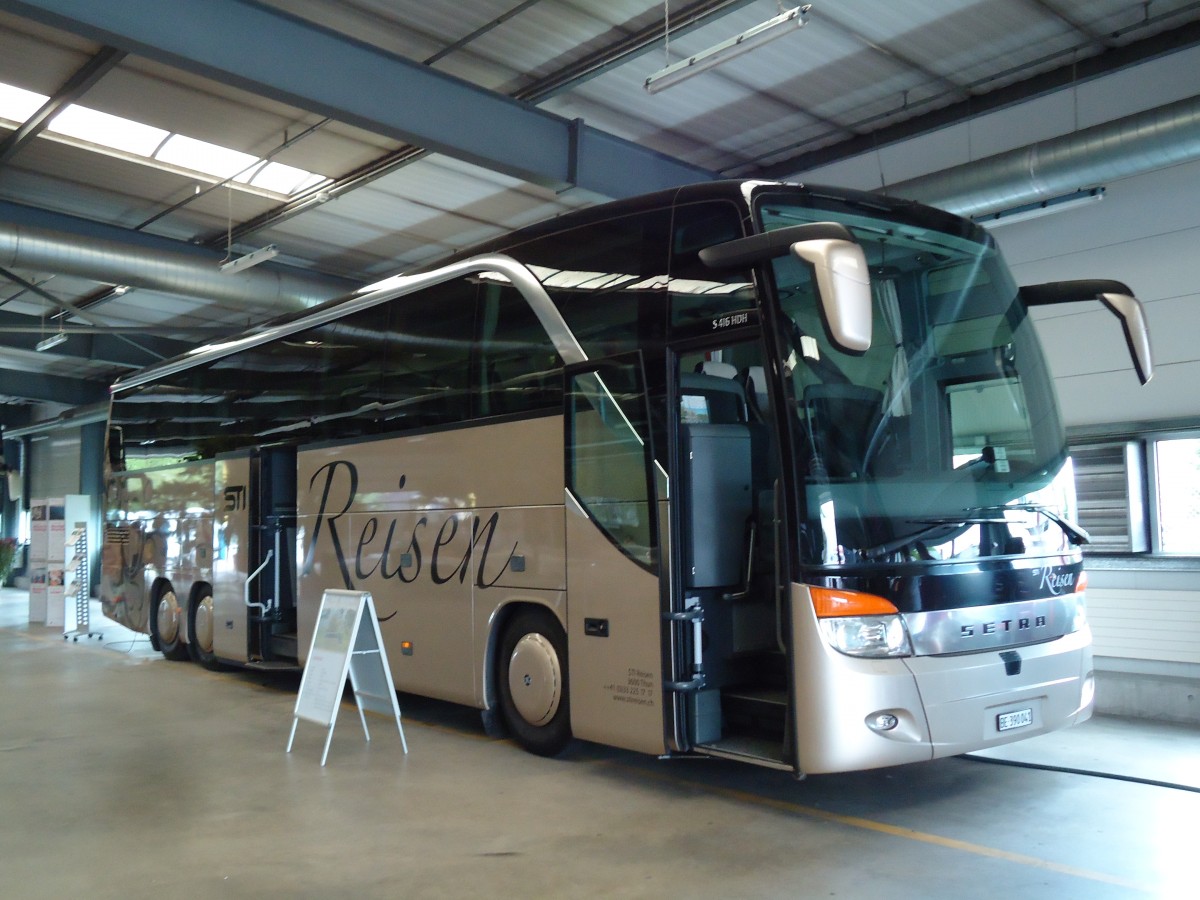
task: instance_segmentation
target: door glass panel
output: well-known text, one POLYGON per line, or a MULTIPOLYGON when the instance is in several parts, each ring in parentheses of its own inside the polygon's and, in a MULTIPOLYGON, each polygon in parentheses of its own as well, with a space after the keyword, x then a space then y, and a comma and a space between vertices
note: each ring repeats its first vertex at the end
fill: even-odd
POLYGON ((655 567, 656 536, 648 465, 650 459, 645 394, 639 363, 620 364, 608 362, 571 376, 568 387, 568 486, 585 511, 617 546, 638 563, 650 569, 655 567))

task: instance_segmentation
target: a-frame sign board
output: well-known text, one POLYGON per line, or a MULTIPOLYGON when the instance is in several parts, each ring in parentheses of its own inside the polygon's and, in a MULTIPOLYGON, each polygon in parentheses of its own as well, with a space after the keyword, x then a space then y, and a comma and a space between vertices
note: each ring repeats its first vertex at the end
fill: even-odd
POLYGON ((299 689, 286 753, 291 751, 298 723, 301 718, 326 726, 328 730, 321 761, 325 765, 347 676, 349 675, 367 742, 370 738, 365 717, 365 709, 394 717, 405 754, 407 745, 400 719, 400 710, 371 594, 367 592, 330 589, 324 592, 310 649, 299 689))

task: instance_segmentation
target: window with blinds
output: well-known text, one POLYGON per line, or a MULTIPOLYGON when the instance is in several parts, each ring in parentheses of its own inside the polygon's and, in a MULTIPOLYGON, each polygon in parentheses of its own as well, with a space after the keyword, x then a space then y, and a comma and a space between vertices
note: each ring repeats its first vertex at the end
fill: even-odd
POLYGON ((1137 440, 1072 446, 1071 451, 1075 471, 1079 524, 1091 535, 1091 543, 1084 548, 1086 553, 1120 553, 1143 552, 1149 549, 1145 496, 1145 483, 1142 446, 1137 440))

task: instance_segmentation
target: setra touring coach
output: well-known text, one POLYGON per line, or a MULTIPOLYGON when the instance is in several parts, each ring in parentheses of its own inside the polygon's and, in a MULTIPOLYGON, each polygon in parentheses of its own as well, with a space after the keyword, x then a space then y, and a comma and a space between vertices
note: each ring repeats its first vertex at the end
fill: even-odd
POLYGON ((573 737, 657 755, 715 755, 803 774, 868 769, 963 753, 1062 728, 1091 715, 1094 682, 1072 474, 1051 380, 1029 311, 1035 305, 1098 300, 1116 313, 1143 381, 1152 371, 1141 305, 1118 281, 1079 281, 1018 287, 991 236, 969 221, 910 202, 828 187, 720 181, 609 203, 523 230, 416 274, 401 275, 124 378, 112 387, 102 595, 106 615, 144 633, 167 658, 265 668, 303 667, 323 592, 334 587, 372 593, 397 689, 473 706, 533 753, 557 755, 573 737))

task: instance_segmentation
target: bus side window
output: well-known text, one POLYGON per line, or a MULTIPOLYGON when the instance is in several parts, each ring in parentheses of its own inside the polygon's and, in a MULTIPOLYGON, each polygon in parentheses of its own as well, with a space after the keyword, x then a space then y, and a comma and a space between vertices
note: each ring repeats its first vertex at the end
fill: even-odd
POLYGON ((471 337, 476 314, 477 286, 466 278, 438 285, 414 295, 399 297, 389 303, 385 353, 379 364, 380 405, 386 430, 454 423, 468 418, 471 413, 471 337))
POLYGON ((472 366, 476 416, 486 416, 560 408, 562 403, 561 359, 537 317, 523 297, 512 287, 488 283, 483 290, 480 314, 480 333, 477 356, 472 366))

